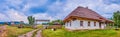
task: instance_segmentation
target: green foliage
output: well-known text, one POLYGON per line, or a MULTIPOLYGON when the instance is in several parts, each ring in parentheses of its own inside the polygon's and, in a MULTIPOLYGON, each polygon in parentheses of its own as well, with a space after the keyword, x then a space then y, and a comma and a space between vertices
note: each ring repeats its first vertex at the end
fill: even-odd
POLYGON ((47 24, 52 25, 54 24, 54 22, 50 22, 47 24))
POLYGON ((64 22, 61 20, 56 20, 56 22, 58 22, 62 25, 64 25, 64 22))
POLYGON ((120 28, 120 11, 116 11, 118 12, 114 12, 113 19, 116 26, 117 24, 120 28))
POLYGON ((34 25, 35 21, 35 18, 31 16, 28 16, 28 20, 30 25, 34 25))
POLYGON ((51 22, 50 21, 49 25, 54 25, 55 22, 57 22, 62 25, 64 25, 64 22, 61 20, 55 20, 51 22))

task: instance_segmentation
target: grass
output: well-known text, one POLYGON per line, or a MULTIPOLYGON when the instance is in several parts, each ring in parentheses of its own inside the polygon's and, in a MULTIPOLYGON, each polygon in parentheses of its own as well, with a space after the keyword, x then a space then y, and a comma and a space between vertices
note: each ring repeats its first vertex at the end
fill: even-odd
POLYGON ((120 37, 120 29, 119 31, 111 30, 113 29, 107 30, 89 30, 75 31, 68 31, 63 29, 59 29, 55 31, 53 31, 50 29, 46 29, 45 31, 44 29, 42 33, 43 37, 120 37))
POLYGON ((7 26, 7 37, 18 37, 18 35, 21 35, 33 30, 35 29, 29 28, 20 28, 9 26, 7 26))
POLYGON ((39 29, 42 29, 43 27, 43 25, 37 25, 38 30, 39 29))

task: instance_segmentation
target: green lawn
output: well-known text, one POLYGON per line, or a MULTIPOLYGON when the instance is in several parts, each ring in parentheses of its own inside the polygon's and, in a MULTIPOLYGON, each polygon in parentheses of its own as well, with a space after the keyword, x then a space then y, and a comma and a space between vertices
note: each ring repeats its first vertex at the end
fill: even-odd
POLYGON ((19 35, 24 34, 35 29, 30 28, 19 28, 11 26, 7 26, 7 37, 17 37, 19 35))
POLYGON ((119 31, 111 30, 113 29, 109 30, 89 30, 75 31, 67 31, 63 29, 58 29, 57 31, 53 31, 50 29, 45 29, 47 30, 43 30, 42 35, 43 33, 43 37, 120 37, 120 29, 119 31))

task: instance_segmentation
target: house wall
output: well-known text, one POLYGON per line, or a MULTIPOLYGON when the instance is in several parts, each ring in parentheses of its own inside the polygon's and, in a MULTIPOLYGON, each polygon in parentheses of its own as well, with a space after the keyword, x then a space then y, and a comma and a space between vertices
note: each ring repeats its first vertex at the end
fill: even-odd
POLYGON ((77 30, 75 29, 104 29, 106 26, 106 24, 104 23, 101 24, 101 28, 99 26, 99 22, 98 21, 86 20, 73 20, 75 21, 70 20, 69 22, 65 23, 65 27, 68 29, 77 30), (80 21, 83 21, 83 26, 80 26, 80 21), (88 21, 90 21, 90 26, 88 26, 88 21), (94 22, 96 22, 96 26, 94 26, 94 22), (70 27, 70 23, 71 21, 71 25, 70 27))

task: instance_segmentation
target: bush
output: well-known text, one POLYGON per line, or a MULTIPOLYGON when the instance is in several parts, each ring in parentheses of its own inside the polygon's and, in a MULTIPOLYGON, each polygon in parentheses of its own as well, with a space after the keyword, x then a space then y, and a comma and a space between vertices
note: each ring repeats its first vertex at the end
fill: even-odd
POLYGON ((53 29, 51 28, 60 29, 62 28, 62 25, 51 25, 46 28, 48 29, 53 29))

